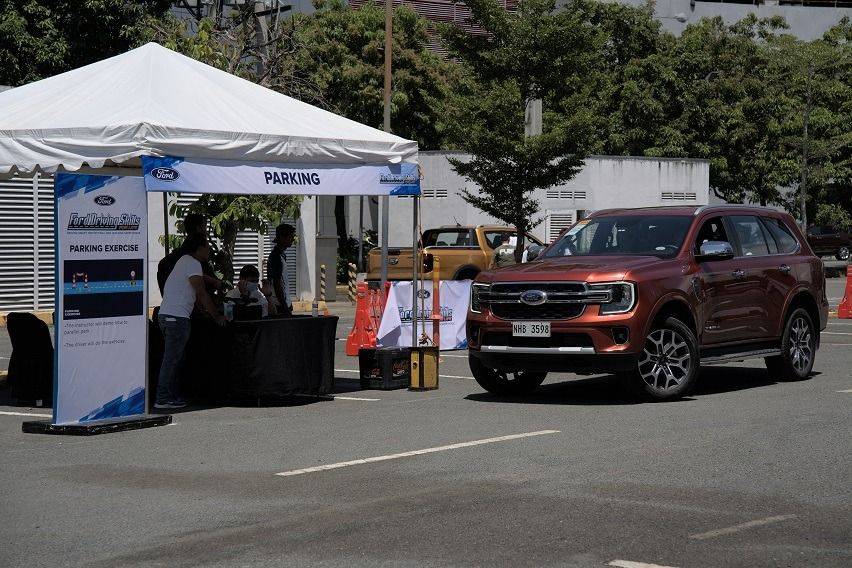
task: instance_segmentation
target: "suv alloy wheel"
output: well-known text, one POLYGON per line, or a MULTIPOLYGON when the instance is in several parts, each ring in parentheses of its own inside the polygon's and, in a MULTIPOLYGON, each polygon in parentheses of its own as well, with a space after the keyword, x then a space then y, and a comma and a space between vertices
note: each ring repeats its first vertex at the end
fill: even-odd
POLYGON ((803 380, 809 376, 813 367, 816 348, 816 334, 812 320, 806 310, 798 308, 787 318, 781 343, 781 355, 766 358, 765 362, 771 379, 788 381, 803 380))
POLYGON ((850 250, 849 246, 842 246, 838 251, 834 258, 841 261, 845 261, 849 260, 850 256, 850 250))
POLYGON ((693 387, 696 381, 700 364, 696 338, 690 328, 674 317, 669 317, 660 325, 656 325, 649 333, 643 350, 637 360, 636 369, 622 376, 627 387, 644 397, 659 401, 673 400, 686 395, 693 387))
POLYGON ((484 365, 476 357, 469 357, 469 366, 475 379, 481 387, 492 394, 503 395, 521 395, 530 393, 540 386, 548 374, 544 372, 520 372, 508 373, 489 368, 484 365))

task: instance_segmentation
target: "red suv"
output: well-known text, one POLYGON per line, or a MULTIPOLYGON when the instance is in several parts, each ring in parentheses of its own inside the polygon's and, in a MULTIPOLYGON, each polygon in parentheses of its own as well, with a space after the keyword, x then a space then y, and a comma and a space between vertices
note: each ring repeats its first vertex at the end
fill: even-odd
POLYGON ((631 388, 650 398, 663 401, 683 396, 694 386, 700 366, 763 357, 773 379, 798 380, 810 375, 828 311, 823 266, 790 216, 764 207, 724 206, 643 208, 600 211, 575 224, 531 262, 480 274, 472 286, 467 326, 470 368, 481 387, 496 394, 522 394, 538 388, 548 372, 618 373, 631 388))

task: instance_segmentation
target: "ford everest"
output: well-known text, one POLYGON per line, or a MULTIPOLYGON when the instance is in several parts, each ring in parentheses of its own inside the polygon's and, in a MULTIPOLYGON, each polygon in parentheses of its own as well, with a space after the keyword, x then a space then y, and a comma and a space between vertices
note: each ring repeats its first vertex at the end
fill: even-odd
POLYGON ((481 273, 472 285, 467 327, 470 367, 475 378, 485 390, 499 394, 523 394, 538 388, 548 372, 615 373, 640 394, 659 401, 683 397, 695 385, 700 366, 763 357, 771 377, 778 380, 804 379, 810 374, 828 311, 823 266, 790 215, 763 207, 728 206, 666 207, 599 211, 573 225, 532 262, 481 273))

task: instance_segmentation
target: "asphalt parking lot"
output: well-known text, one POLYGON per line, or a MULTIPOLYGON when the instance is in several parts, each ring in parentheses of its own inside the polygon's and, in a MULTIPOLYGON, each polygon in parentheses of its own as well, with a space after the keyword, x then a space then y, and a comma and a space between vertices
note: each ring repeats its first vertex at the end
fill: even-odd
MULTIPOLYGON (((695 395, 677 403, 647 404, 623 397, 610 377, 551 376, 535 395, 523 399, 488 396, 470 377, 464 352, 445 353, 439 391, 357 391, 355 359, 345 357, 338 341, 336 400, 265 408, 192 408, 176 414, 172 426, 86 438, 55 437, 20 433, 21 414, 44 414, 46 410, 0 405, 0 540, 0 566, 494 566, 661 566, 684 567, 753 566, 851 566, 852 554, 852 320, 830 320, 811 380, 791 383, 774 383, 760 361, 704 369, 695 395)), ((347 317, 337 334, 344 337, 347 317)))

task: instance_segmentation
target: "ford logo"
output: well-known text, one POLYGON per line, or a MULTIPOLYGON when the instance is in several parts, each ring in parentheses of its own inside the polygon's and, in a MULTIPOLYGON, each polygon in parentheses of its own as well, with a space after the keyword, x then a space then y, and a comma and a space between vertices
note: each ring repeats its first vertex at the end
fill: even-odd
POLYGON ((109 195, 100 195, 94 198, 94 203, 100 206, 108 206, 112 205, 116 202, 115 198, 109 195))
POLYGON ((427 299, 431 296, 431 292, 427 290, 423 289, 422 289, 417 292, 417 294, 418 298, 423 299, 427 299))
POLYGON ((538 290, 533 290, 524 291, 520 296, 520 301, 525 304, 532 306, 536 306, 544 304, 547 300, 547 295, 544 291, 538 290))
POLYGON ((162 181, 169 181, 169 182, 177 180, 181 175, 175 170, 171 168, 163 167, 158 167, 152 169, 150 173, 155 179, 162 181))

